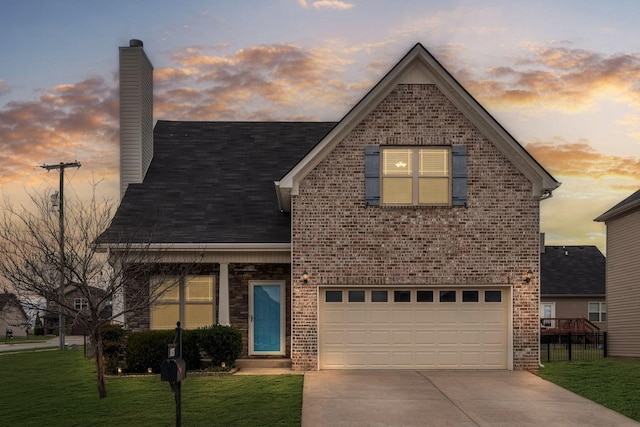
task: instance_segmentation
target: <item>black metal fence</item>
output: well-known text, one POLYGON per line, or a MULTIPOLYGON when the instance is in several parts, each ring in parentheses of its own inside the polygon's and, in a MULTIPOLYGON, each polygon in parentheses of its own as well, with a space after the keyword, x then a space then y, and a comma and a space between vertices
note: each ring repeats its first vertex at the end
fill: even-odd
POLYGON ((541 335, 540 353, 541 363, 547 362, 581 360, 595 360, 607 357, 607 332, 597 332, 577 333, 565 332, 567 333, 545 334, 541 335))

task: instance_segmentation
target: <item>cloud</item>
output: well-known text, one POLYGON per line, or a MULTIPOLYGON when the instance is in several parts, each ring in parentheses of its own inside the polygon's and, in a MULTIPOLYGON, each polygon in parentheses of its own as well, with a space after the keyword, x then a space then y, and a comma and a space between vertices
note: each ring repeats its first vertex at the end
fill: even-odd
POLYGON ((589 50, 555 46, 528 45, 530 56, 520 56, 512 65, 491 68, 480 74, 463 70, 462 75, 465 87, 486 105, 493 108, 503 110, 516 107, 533 113, 555 111, 567 113, 576 113, 595 110, 603 98, 630 104, 635 108, 640 108, 640 55, 628 54, 605 55, 589 50))
POLYGON ((328 9, 345 10, 353 8, 354 4, 343 1, 335 0, 318 0, 309 2, 306 0, 298 0, 299 5, 306 9, 308 9, 310 6, 316 9, 328 9))
POLYGON ((0 80, 0 97, 6 95, 10 93, 11 91, 7 84, 2 80, 0 80))
POLYGON ((640 158, 634 157, 627 157, 605 154, 598 152, 585 141, 567 142, 559 137, 552 141, 531 143, 526 145, 527 150, 546 168, 554 175, 569 177, 587 177, 591 179, 601 179, 607 177, 617 177, 636 181, 639 179, 638 172, 640 168, 640 158))
POLYGON ((290 120, 294 117, 317 118, 319 109, 334 112, 330 115, 335 119, 337 107, 342 110, 360 90, 357 82, 349 83, 343 77, 343 69, 351 63, 343 52, 329 48, 306 49, 290 44, 253 45, 232 53, 220 55, 208 55, 197 49, 186 49, 172 55, 173 65, 163 69, 157 77, 159 89, 156 93, 156 111, 159 117, 195 120, 233 119, 240 120, 258 117, 263 120, 290 120))
POLYGON ((3 166, 3 172, 0 176, 0 185, 15 182, 25 176, 25 172, 33 169, 38 164, 75 160, 93 159, 97 162, 89 167, 101 174, 114 175, 117 167, 118 117, 118 106, 115 89, 100 77, 93 77, 75 84, 62 85, 54 87, 41 96, 37 101, 11 101, 0 110, 0 162, 3 166))

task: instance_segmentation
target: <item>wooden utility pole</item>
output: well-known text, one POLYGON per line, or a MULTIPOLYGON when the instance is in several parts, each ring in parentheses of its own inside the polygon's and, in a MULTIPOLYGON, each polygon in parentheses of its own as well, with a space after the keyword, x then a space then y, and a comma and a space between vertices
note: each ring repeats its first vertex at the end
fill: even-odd
POLYGON ((77 161, 69 163, 63 163, 48 165, 41 165, 41 168, 48 170, 58 170, 60 178, 59 183, 59 252, 59 268, 60 269, 59 288, 58 315, 59 319, 59 350, 65 350, 64 327, 64 318, 62 304, 64 302, 65 274, 64 235, 64 172, 66 168, 71 167, 79 168, 82 165, 77 161))

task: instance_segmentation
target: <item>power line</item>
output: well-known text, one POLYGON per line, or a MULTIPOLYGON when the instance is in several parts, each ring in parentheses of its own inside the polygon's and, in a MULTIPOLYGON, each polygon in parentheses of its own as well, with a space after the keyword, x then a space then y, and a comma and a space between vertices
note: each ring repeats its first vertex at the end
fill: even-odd
POLYGON ((62 163, 49 165, 43 164, 40 167, 48 171, 53 170, 58 170, 60 175, 59 188, 59 225, 60 233, 59 237, 60 263, 60 267, 59 299, 58 306, 59 328, 59 350, 65 350, 64 329, 64 320, 62 304, 64 301, 64 269, 65 265, 64 246, 64 173, 65 169, 71 167, 78 168, 82 165, 77 161, 67 163, 62 163))

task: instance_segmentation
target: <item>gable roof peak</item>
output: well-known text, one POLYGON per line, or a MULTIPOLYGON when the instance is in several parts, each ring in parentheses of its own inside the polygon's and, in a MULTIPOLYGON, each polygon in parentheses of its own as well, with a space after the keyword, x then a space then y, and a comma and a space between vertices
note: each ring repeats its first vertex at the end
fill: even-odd
POLYGON ((419 41, 343 118, 315 147, 279 181, 275 182, 280 204, 284 210, 290 210, 290 197, 297 194, 299 182, 333 150, 337 144, 400 84, 434 84, 532 183, 534 195, 540 199, 548 198, 560 184, 511 136, 442 65, 419 41))

